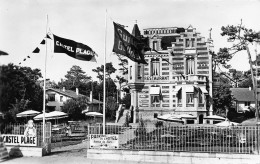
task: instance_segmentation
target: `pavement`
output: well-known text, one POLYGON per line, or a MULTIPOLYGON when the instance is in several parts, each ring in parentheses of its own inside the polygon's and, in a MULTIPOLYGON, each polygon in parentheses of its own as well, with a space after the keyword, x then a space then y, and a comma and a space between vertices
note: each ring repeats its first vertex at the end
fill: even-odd
MULTIPOLYGON (((136 164, 141 162, 133 161, 120 161, 120 159, 110 160, 104 159, 103 160, 101 156, 100 159, 89 159, 87 156, 87 152, 88 142, 83 142, 81 143, 76 145, 72 145, 64 147, 59 147, 52 149, 52 153, 49 155, 41 157, 24 157, 10 158, 0 161, 0 163, 7 164, 136 164)), ((149 164, 146 162, 142 162, 142 164, 149 164)))

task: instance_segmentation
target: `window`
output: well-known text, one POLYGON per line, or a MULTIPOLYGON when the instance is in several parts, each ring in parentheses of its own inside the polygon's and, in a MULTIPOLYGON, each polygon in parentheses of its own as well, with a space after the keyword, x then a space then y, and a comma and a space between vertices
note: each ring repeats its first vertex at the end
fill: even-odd
POLYGON ((185 39, 185 43, 186 47, 190 47, 190 43, 189 39, 185 39))
POLYGON ((63 96, 60 96, 60 102, 63 102, 63 96))
POLYGON ((191 47, 194 47, 195 43, 195 39, 193 37, 191 40, 191 47))
POLYGON ((130 79, 132 79, 132 66, 130 66, 130 79))
POLYGON ((154 107, 160 104, 160 96, 158 95, 151 95, 151 106, 154 107))
POLYGON ((186 71, 188 75, 191 74, 195 74, 195 63, 194 59, 187 59, 186 63, 187 61, 187 71, 186 71))
POLYGON ((199 102, 201 105, 203 103, 203 99, 202 94, 201 92, 198 92, 198 96, 199 102))
POLYGON ((153 41, 153 49, 156 50, 157 50, 157 41, 153 41))
POLYGON ((159 76, 160 74, 160 62, 158 58, 154 58, 156 59, 152 59, 151 62, 151 76, 159 76))
POLYGON ((244 102, 245 106, 250 106, 251 104, 251 102, 245 102, 245 104, 244 102))
POLYGON ((194 94, 192 93, 186 93, 186 103, 189 104, 194 104, 194 94))
POLYGON ((141 79, 141 75, 142 77, 141 72, 141 67, 142 66, 138 65, 138 79, 141 79))
POLYGON ((48 101, 55 101, 55 94, 48 94, 48 101))
POLYGON ((182 89, 180 89, 177 94, 177 100, 178 104, 182 104, 182 89))

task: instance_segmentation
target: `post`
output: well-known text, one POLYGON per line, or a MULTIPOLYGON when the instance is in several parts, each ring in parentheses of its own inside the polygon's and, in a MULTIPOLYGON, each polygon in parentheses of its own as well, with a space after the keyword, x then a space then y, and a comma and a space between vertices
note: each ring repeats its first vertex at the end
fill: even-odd
POLYGON ((46 104, 45 100, 46 102, 45 98, 46 100, 45 94, 46 96, 46 71, 47 55, 47 38, 48 22, 48 16, 47 14, 47 18, 46 33, 46 37, 45 35, 46 39, 45 37, 46 43, 45 42, 46 46, 46 52, 45 57, 44 72, 44 80, 43 95, 43 144, 45 144, 45 114, 46 104))
POLYGON ((106 97, 106 84, 105 86, 106 80, 105 81, 106 77, 106 45, 107 29, 107 11, 106 9, 105 20, 105 36, 104 41, 105 39, 104 48, 104 68, 103 73, 104 71, 103 76, 103 133, 105 136, 105 124, 106 126, 105 121, 106 121, 105 117, 106 115, 105 116, 106 109, 105 111, 106 104, 105 106, 106 99, 105 101, 106 97))

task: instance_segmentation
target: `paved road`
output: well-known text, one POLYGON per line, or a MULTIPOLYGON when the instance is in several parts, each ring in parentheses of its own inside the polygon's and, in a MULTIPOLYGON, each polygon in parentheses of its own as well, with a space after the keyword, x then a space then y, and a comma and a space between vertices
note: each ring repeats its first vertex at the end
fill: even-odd
MULTIPOLYGON (((83 142, 83 143, 76 145, 74 145, 58 148, 53 149, 51 154, 47 156, 41 157, 29 157, 11 158, 1 162, 4 164, 123 164, 136 164, 139 162, 133 161, 119 161, 118 159, 114 160, 91 159, 87 158, 87 150, 88 142, 83 142)), ((149 164, 147 163, 142 163, 145 164, 149 164)))

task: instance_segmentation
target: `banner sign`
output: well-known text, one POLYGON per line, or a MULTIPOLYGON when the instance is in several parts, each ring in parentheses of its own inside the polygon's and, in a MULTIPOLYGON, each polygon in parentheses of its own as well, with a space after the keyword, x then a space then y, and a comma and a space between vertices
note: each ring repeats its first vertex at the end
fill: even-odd
POLYGON ((54 41, 54 53, 65 53, 70 56, 77 59, 87 61, 94 61, 96 62, 95 56, 96 54, 90 47, 81 43, 75 42, 75 41, 63 38, 60 37, 56 35, 53 35, 54 41))
POLYGON ((115 34, 114 39, 114 43, 113 52, 120 54, 127 57, 133 61, 140 63, 147 64, 144 58, 144 56, 142 52, 143 48, 142 44, 143 45, 144 45, 141 41, 132 35, 120 25, 114 22, 114 30, 115 34))
POLYGON ((5 134, 2 135, 2 140, 5 144, 6 145, 12 145, 27 146, 37 146, 37 137, 27 137, 23 135, 15 135, 9 134, 11 135, 5 134))
POLYGON ((111 149, 118 149, 119 147, 119 135, 109 135, 91 134, 90 137, 90 148, 94 148, 111 149))

